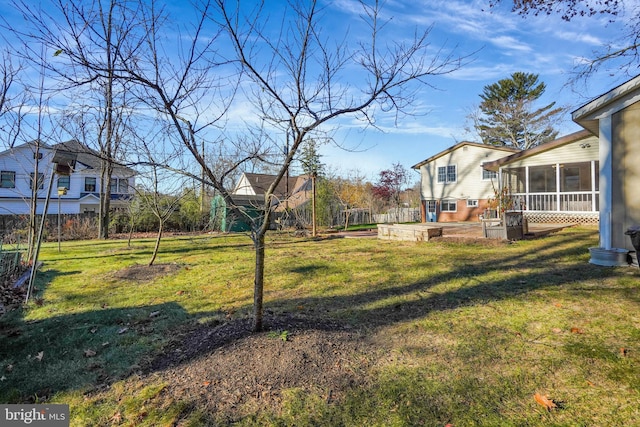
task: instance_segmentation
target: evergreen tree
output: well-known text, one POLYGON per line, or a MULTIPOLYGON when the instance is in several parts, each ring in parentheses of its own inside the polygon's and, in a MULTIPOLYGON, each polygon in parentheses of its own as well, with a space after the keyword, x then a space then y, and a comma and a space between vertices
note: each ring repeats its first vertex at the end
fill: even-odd
POLYGON ((540 108, 534 109, 533 103, 540 98, 546 89, 546 85, 538 80, 538 75, 521 72, 514 72, 510 77, 484 87, 479 108, 479 113, 474 119, 474 125, 483 143, 491 145, 512 147, 522 149, 527 149, 554 139, 558 133, 552 126, 554 118, 564 109, 555 107, 555 101, 540 108))

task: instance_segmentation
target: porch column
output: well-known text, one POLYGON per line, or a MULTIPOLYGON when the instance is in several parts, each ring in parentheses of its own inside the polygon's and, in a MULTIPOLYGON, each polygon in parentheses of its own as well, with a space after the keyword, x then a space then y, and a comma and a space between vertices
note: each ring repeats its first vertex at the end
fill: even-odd
POLYGON ((600 211, 599 215, 600 247, 609 250, 612 246, 612 190, 612 115, 599 118, 599 172, 600 176, 599 187, 600 189, 599 193, 600 211))
POLYGON ((421 216, 421 221, 422 223, 426 223, 427 222, 426 203, 427 203, 426 200, 421 200, 420 210, 421 216))
POLYGON ((558 163, 556 163, 555 171, 556 197, 556 211, 559 212, 561 211, 561 197, 560 191, 561 178, 560 180, 561 170, 560 172, 561 165, 558 163))

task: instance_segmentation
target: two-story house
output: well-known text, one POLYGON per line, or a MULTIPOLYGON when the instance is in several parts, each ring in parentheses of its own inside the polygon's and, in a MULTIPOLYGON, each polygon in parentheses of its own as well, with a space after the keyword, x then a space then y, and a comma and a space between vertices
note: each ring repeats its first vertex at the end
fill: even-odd
POLYGON ((483 169, 482 164, 499 159, 519 151, 513 148, 488 145, 471 142, 461 142, 411 167, 420 171, 421 177, 421 212, 422 222, 449 221, 475 221, 487 209, 489 200, 494 194, 494 188, 499 189, 497 181, 497 172, 483 169))
MULTIPOLYGON (((101 161, 98 153, 77 141, 68 141, 63 143, 53 145, 31 142, 14 147, 0 153, 0 215, 22 215, 30 212, 33 185, 37 185, 37 214, 42 214, 50 181, 53 177, 50 197, 57 203, 51 203, 48 209, 48 214, 55 214, 59 212, 63 214, 74 214, 90 212, 98 212, 100 195, 103 190, 100 184, 101 161), (69 171, 70 175, 52 174, 55 165, 51 162, 57 149, 75 154, 76 159, 75 166, 69 171), (59 193, 58 189, 66 189, 59 193)), ((133 193, 135 170, 115 164, 110 184, 112 207, 127 204, 133 193)))

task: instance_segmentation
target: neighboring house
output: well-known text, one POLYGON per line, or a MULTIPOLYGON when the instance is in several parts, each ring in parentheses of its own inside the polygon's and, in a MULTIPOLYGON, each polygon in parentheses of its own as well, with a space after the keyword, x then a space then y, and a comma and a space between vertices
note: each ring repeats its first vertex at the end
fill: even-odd
POLYGON ((598 224, 599 206, 598 151, 599 147, 598 138, 587 131, 580 131, 494 161, 484 163, 483 167, 490 171, 499 172, 501 187, 506 186, 514 203, 513 210, 522 210, 529 222, 538 223, 570 223, 598 224))
POLYGON ((501 158, 520 150, 470 142, 461 142, 411 167, 420 171, 421 179, 421 216, 422 222, 449 221, 477 221, 479 217, 488 207, 488 200, 494 196, 494 187, 497 191, 497 172, 483 169, 481 164, 501 158))
MULTIPOLYGON (((289 209, 294 209, 310 200, 311 194, 311 178, 305 175, 283 178, 273 192, 274 197, 272 201, 272 206, 276 212, 289 209)), ((249 173, 243 173, 239 181, 231 194, 232 198, 237 205, 248 207, 262 207, 265 201, 264 198, 266 192, 275 179, 275 175, 249 173)))
MULTIPOLYGON (((624 234, 629 227, 640 225, 640 75, 632 79, 586 104, 572 113, 572 119, 594 135, 599 137, 599 196, 600 218, 599 222, 600 248, 616 253, 616 249, 633 250, 629 237, 624 234)), ((592 263, 594 257, 592 251, 592 263)))
MULTIPOLYGON (((53 179, 50 204, 46 213, 57 214, 59 205, 61 214, 74 214, 99 211, 100 183, 100 160, 97 152, 74 140, 54 145, 40 144, 38 152, 38 172, 37 176, 38 194, 37 213, 42 214, 45 205, 46 193, 52 175, 54 154, 57 149, 74 153, 76 157, 75 167, 71 171, 69 176, 54 174, 53 179), (58 196, 58 189, 63 187, 67 190, 65 195, 58 196)), ((35 171, 36 143, 29 142, 0 153, 0 215, 20 215, 29 214, 35 171)), ((133 192, 135 171, 127 167, 115 165, 111 182, 111 191, 112 207, 116 208, 127 203, 133 192)))

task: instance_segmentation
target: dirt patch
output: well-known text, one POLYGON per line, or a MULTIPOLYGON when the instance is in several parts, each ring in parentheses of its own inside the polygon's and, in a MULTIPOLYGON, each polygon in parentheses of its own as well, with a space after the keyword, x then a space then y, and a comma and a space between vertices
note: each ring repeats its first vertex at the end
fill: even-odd
POLYGON ((166 264, 153 264, 152 266, 144 265, 133 265, 120 270, 113 273, 112 277, 119 279, 138 282, 145 282, 150 281, 158 277, 173 273, 181 269, 181 265, 174 263, 168 263, 166 264))
POLYGON ((228 421, 262 410, 279 411, 284 391, 290 389, 317 393, 329 402, 338 401, 347 389, 367 382, 366 374, 379 350, 374 350, 363 334, 331 322, 281 316, 268 319, 269 326, 267 331, 259 333, 250 333, 250 320, 234 321, 217 326, 203 325, 176 338, 161 357, 151 362, 147 369, 151 376, 167 383, 166 391, 174 400, 184 399, 194 402, 201 409, 217 417, 222 417, 228 421))

